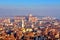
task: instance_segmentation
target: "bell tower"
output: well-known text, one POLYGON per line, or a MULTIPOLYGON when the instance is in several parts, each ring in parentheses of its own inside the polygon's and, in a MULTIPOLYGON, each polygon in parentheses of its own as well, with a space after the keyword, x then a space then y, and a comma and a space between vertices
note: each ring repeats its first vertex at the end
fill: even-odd
POLYGON ((22 27, 24 27, 24 19, 22 17, 22 27))

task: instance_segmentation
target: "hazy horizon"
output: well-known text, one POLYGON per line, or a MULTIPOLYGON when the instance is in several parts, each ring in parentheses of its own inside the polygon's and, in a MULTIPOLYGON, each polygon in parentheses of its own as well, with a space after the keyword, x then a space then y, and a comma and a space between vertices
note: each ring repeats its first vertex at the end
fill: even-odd
POLYGON ((17 15, 28 15, 30 13, 34 15, 43 16, 51 16, 60 17, 60 0, 0 0, 0 16, 9 16, 14 15, 12 16, 17 15))

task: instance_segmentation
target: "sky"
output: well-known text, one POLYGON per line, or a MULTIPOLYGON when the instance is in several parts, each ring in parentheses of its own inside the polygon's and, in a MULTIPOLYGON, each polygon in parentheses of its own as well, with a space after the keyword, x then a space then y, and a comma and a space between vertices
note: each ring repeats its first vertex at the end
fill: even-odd
POLYGON ((60 0, 0 0, 0 16, 9 16, 22 15, 27 15, 31 13, 32 14, 38 16, 51 16, 60 17, 60 0))

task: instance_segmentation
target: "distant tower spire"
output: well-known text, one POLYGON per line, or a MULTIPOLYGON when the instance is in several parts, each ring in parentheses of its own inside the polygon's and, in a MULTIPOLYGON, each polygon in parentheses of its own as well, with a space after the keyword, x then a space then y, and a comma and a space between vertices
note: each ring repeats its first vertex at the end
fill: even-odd
POLYGON ((32 16, 31 12, 31 8, 30 7, 28 16, 32 16))
POLYGON ((24 27, 24 20, 22 18, 22 27, 24 27))

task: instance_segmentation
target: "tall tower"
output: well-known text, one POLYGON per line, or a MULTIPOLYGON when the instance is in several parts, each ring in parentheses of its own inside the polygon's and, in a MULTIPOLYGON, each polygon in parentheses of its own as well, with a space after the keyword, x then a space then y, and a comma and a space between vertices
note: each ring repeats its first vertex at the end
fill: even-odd
POLYGON ((22 27, 24 27, 24 21, 22 17, 22 27))

